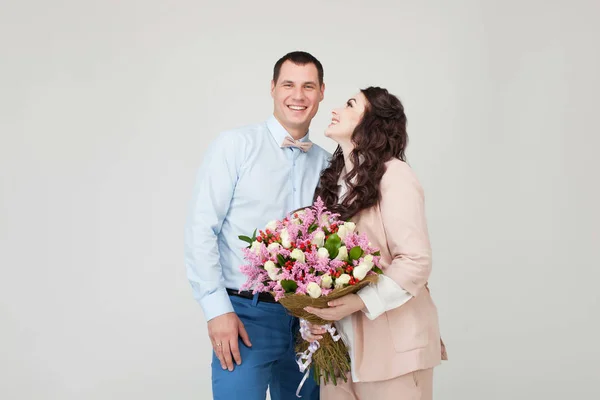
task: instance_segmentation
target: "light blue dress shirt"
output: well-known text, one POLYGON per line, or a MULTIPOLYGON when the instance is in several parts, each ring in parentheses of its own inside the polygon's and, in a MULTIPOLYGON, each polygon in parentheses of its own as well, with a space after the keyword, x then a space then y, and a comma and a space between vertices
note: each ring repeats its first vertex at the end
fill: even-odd
MULTIPOLYGON (((330 154, 315 144, 305 153, 297 148, 281 148, 284 138, 289 135, 280 123, 272 116, 266 122, 224 132, 208 147, 198 172, 185 230, 185 260, 188 278, 192 286, 194 297, 202 307, 207 321, 220 315, 234 311, 225 288, 238 289, 247 279, 238 269, 244 262, 241 250, 247 244, 239 239, 239 235, 251 235, 256 228, 262 229, 271 220, 283 218, 288 212, 311 204, 322 170, 329 164, 330 154)), ((306 134, 300 141, 308 141, 310 134, 306 134)))

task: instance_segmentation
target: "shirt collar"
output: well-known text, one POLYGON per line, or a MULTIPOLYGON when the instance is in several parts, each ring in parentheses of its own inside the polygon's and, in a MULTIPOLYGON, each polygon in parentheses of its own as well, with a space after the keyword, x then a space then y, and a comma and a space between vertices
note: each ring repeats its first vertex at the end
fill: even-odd
MULTIPOLYGON (((291 136, 275 117, 273 114, 267 121, 267 126, 274 139, 279 146, 283 143, 285 136, 291 136)), ((306 135, 298 141, 304 142, 308 142, 309 138, 310 130, 306 135)))

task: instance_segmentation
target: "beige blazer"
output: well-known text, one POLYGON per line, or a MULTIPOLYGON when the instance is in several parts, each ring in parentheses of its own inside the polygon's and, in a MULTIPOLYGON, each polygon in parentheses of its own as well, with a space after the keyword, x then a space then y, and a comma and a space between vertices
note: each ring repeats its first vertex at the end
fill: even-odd
POLYGON ((367 234, 372 244, 380 249, 383 273, 415 297, 399 307, 386 312, 372 321, 361 312, 353 314, 354 344, 354 365, 358 378, 363 382, 387 380, 417 370, 431 368, 439 364, 442 359, 447 359, 440 336, 437 311, 426 285, 431 271, 431 250, 425 216, 423 190, 415 174, 407 164, 397 159, 388 162, 380 186, 381 198, 377 205, 362 211, 352 218, 358 232, 367 234))

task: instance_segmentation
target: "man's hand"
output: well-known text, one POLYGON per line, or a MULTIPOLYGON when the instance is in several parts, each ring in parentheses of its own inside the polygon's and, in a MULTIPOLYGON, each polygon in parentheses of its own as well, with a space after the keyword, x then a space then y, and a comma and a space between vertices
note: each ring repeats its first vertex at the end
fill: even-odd
POLYGON ((362 310, 366 306, 358 294, 349 294, 338 299, 328 302, 328 308, 322 308, 306 307, 304 310, 321 318, 328 321, 338 321, 355 312, 362 310))
POLYGON ((211 319, 208 323, 209 336, 211 340, 215 353, 219 359, 223 369, 227 369, 232 372, 234 367, 233 360, 239 365, 242 363, 238 343, 238 337, 240 337, 246 346, 251 347, 251 342, 243 324, 239 318, 235 313, 230 312, 211 319))

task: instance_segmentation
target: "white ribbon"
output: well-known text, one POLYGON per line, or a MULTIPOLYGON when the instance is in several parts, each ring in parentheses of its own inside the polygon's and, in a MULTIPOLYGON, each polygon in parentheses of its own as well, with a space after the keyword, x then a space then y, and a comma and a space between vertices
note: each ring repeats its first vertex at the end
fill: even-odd
MULTIPOLYGON (((300 318, 300 334, 303 339, 310 342, 309 346, 306 351, 296 354, 296 361, 301 372, 306 372, 296 391, 296 395, 299 399, 301 397, 299 393, 310 373, 309 367, 312 362, 312 355, 320 348, 320 344, 318 340, 310 341, 311 332, 308 321, 300 318)), ((332 336, 332 339, 336 342, 341 339, 341 335, 337 334, 335 327, 331 324, 326 324, 319 327, 326 329, 328 333, 332 336)))

